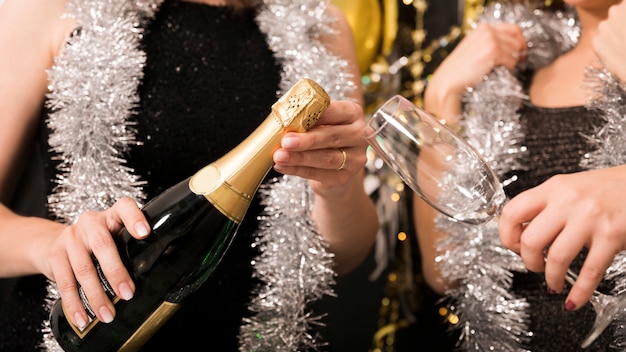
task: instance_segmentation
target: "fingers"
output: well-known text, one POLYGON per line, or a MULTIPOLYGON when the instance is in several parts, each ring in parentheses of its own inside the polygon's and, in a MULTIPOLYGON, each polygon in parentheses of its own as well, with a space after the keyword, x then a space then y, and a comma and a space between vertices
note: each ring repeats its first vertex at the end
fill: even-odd
POLYGON ((494 29, 495 29, 496 41, 498 45, 498 54, 496 64, 504 66, 509 69, 513 69, 519 61, 525 58, 527 49, 527 44, 520 28, 516 24, 503 23, 493 25, 494 29))
POLYGON ((317 122, 316 126, 331 125, 347 125, 360 122, 364 124, 364 116, 362 107, 360 105, 350 101, 345 101, 333 100, 317 122))
POLYGON ((541 211, 545 206, 545 200, 541 196, 545 193, 538 192, 534 188, 521 193, 506 203, 502 209, 498 225, 500 239, 504 246, 519 254, 521 250, 521 237, 527 226, 541 211))
POLYGON ((576 213, 572 214, 573 220, 568 232, 563 231, 559 236, 559 246, 564 251, 576 254, 585 246, 589 248, 583 264, 573 286, 570 290, 566 302, 566 308, 570 310, 576 310, 588 301, 599 284, 603 279, 605 271, 611 264, 618 253, 622 250, 623 226, 621 213, 613 214, 605 208, 595 204, 593 200, 587 200, 584 207, 576 213))
MULTIPOLYGON (((579 254, 585 245, 587 235, 591 229, 587 227, 588 221, 578 221, 570 219, 561 231, 556 228, 549 230, 554 233, 555 239, 549 246, 545 253, 545 279, 549 292, 560 292, 564 289, 565 283, 564 279, 570 267, 572 262, 579 254)), ((582 220, 583 216, 578 218, 582 220)))
POLYGON ((589 250, 577 279, 571 288, 565 305, 568 310, 578 309, 587 302, 602 279, 605 271, 614 260, 615 255, 626 248, 626 221, 623 215, 622 196, 625 188, 623 184, 624 166, 564 175, 556 175, 540 185, 524 192, 515 197, 504 206, 499 223, 500 238, 505 246, 518 252, 528 269, 534 271, 544 271, 549 291, 560 292, 564 287, 564 281, 572 262, 586 246, 589 250), (544 263, 541 263, 541 252, 548 247, 544 263))
POLYGON ((113 305, 103 288, 91 255, 92 251, 92 242, 101 247, 109 245, 116 251, 114 243, 107 229, 103 230, 102 221, 97 220, 101 215, 95 212, 81 214, 78 222, 64 230, 60 238, 61 243, 51 256, 51 265, 56 283, 63 301, 64 307, 76 325, 83 326, 95 316, 103 322, 111 322, 114 316, 114 310, 113 305), (90 228, 89 233, 94 237, 101 237, 98 239, 89 239, 85 230, 90 228), (93 314, 90 318, 86 313, 83 302, 93 314), (78 288, 79 284, 84 298, 88 301, 82 302, 78 288))
POLYGON ((491 68, 501 65, 509 69, 514 68, 527 50, 527 45, 520 28, 517 25, 508 23, 500 23, 496 24, 483 24, 476 28, 476 32, 477 40, 482 47, 482 54, 487 62, 491 62, 491 68))
POLYGON ((523 58, 528 46, 518 25, 503 23, 499 24, 481 24, 470 32, 465 37, 436 69, 428 86, 425 93, 425 101, 429 111, 434 111, 441 114, 444 107, 452 97, 457 102, 468 87, 474 87, 482 81, 485 75, 489 73, 497 66, 503 66, 511 70, 523 58))
MULTIPOLYGON (((69 319, 76 325, 83 328, 91 318, 87 315, 84 308, 83 303, 79 296, 77 275, 89 275, 90 271, 95 276, 95 268, 90 255, 82 243, 80 237, 76 234, 75 227, 71 226, 64 230, 60 237, 64 243, 57 242, 50 251, 49 256, 49 261, 53 276, 53 279, 56 283, 60 295, 63 299, 63 305, 69 319), (72 258, 73 263, 69 260, 72 258)), ((102 293, 97 292, 93 295, 94 301, 100 302, 101 306, 104 302, 104 307, 109 307, 106 297, 102 293)), ((103 322, 106 317, 101 317, 103 322)), ((97 303, 93 306, 98 307, 97 303)))
POLYGON ((274 155, 274 159, 276 163, 275 169, 280 172, 320 181, 327 179, 334 179, 333 184, 342 184, 349 180, 353 174, 364 168, 366 161, 365 148, 331 148, 301 152, 288 151, 283 149, 277 150, 274 155))
POLYGON ((522 234, 520 241, 520 255, 526 267, 530 270, 536 272, 544 272, 546 268, 545 255, 546 248, 550 246, 556 238, 561 232, 564 222, 561 217, 548 211, 542 211, 533 219, 527 224, 522 234))
POLYGON ((591 297, 594 291, 603 279, 605 271, 609 267, 617 253, 609 242, 601 243, 597 243, 592 246, 589 251, 577 278, 568 295, 565 306, 569 310, 576 310, 583 306, 591 297))
POLYGON ((360 170, 365 167, 367 142, 363 136, 365 122, 362 109, 358 104, 346 101, 333 101, 330 106, 322 116, 315 127, 305 133, 287 133, 282 139, 281 148, 274 152, 275 170, 287 174, 294 175, 335 185, 343 184, 347 182, 360 170))
POLYGON ((141 239, 147 237, 150 232, 150 227, 143 214, 135 201, 127 197, 123 197, 115 203, 111 209, 107 213, 107 219, 110 228, 114 229, 120 227, 120 219, 123 225, 134 238, 141 239))
POLYGON ((66 228, 52 247, 50 253, 50 263, 64 306, 69 318, 78 326, 83 326, 95 316, 101 321, 107 323, 113 320, 116 313, 111 299, 114 295, 125 300, 131 299, 135 290, 135 286, 120 257, 114 237, 126 226, 133 237, 140 238, 147 236, 149 229, 146 219, 135 202, 128 198, 123 198, 108 210, 101 212, 88 212, 81 215, 76 223, 66 228), (90 311, 91 317, 85 311, 85 306, 90 311), (94 264, 94 257, 98 261, 94 264))

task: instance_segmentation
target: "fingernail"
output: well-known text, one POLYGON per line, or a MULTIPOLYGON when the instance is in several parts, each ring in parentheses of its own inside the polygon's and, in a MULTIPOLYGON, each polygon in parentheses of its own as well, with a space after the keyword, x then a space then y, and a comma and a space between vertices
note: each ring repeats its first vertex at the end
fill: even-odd
POLYGON ((119 291, 122 299, 126 300, 127 301, 133 298, 133 293, 129 284, 125 283, 123 283, 119 285, 119 291))
POLYGON ((284 148, 297 148, 299 145, 299 138, 297 137, 291 137, 285 136, 281 141, 281 146, 284 148))
POLYGON ((101 307, 99 310, 100 316, 102 317, 101 320, 104 323, 109 323, 113 321, 113 316, 109 309, 106 307, 101 307))
POLYGON ((149 231, 147 227, 144 223, 140 221, 135 224, 135 230, 138 236, 142 237, 146 237, 147 236, 149 231))
POLYGON ((288 153, 281 150, 279 150, 275 152, 273 157, 275 161, 280 162, 288 162, 289 160, 289 155, 288 153))
POLYGON ((558 292, 554 290, 549 287, 548 286, 547 290, 549 294, 555 294, 558 292))
POLYGON ((77 311, 74 315, 74 322, 79 329, 82 329, 86 327, 87 323, 83 318, 82 314, 81 314, 78 312, 77 311))
POLYGON ((565 309, 569 311, 574 311, 576 309, 576 305, 570 300, 567 300, 566 304, 565 305, 565 309))

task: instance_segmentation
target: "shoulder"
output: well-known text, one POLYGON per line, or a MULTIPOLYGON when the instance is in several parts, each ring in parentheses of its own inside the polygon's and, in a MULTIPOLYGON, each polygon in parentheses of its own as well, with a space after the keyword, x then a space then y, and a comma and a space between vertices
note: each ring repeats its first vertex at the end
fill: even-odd
POLYGON ((349 95, 363 106, 362 95, 362 88, 360 82, 360 72, 357 51, 351 26, 345 14, 338 6, 328 3, 326 11, 332 20, 330 24, 334 32, 321 38, 323 44, 332 52, 348 63, 349 75, 353 77, 353 80, 356 85, 357 89, 349 95))
POLYGON ((63 17, 67 0, 4 0, 0 8, 0 33, 4 33, 12 36, 15 41, 33 45, 37 48, 48 51, 49 55, 56 55, 67 37, 71 31, 73 26, 73 20, 63 17))
POLYGON ((345 32, 351 33, 351 28, 347 19, 344 12, 337 6, 328 2, 327 7, 327 11, 330 17, 335 20, 333 24, 335 28, 343 34, 345 32))

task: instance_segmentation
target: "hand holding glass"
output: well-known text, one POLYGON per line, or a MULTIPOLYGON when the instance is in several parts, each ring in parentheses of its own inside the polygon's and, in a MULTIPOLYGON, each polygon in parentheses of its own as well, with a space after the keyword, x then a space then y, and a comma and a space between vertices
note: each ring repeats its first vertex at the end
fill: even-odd
MULTIPOLYGON (((414 192, 436 210, 445 215, 454 219, 472 224, 481 224, 497 217, 506 200, 502 185, 489 164, 476 150, 463 139, 436 119, 401 96, 396 95, 383 104, 373 113, 364 132, 366 139, 379 156, 414 192)), ((596 319, 591 331, 581 345, 584 349, 590 345, 626 306, 626 297, 606 295, 595 290, 591 302, 596 313, 596 319)), ((576 274, 568 270, 566 280, 572 285, 576 279, 576 274)))

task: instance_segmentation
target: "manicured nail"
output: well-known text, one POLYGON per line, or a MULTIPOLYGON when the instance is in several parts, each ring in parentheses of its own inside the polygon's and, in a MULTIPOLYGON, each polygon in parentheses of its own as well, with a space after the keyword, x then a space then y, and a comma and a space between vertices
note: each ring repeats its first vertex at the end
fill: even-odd
POLYGON ((281 150, 279 150, 275 152, 273 156, 274 160, 278 162, 288 162, 289 160, 289 155, 288 153, 281 150))
POLYGON ((81 314, 77 312, 74 315, 74 322, 79 329, 82 329, 86 327, 87 323, 83 318, 82 314, 81 314))
POLYGON ((554 290, 549 287, 548 286, 547 290, 549 294, 555 294, 558 292, 554 290))
POLYGON ((120 293, 120 297, 125 300, 127 301, 133 298, 133 293, 130 286, 126 283, 121 283, 118 288, 120 293))
POLYGON ((282 138, 281 142, 281 146, 284 148, 297 148, 299 145, 299 138, 297 137, 290 137, 286 136, 282 138))
POLYGON ((108 308, 103 306, 99 310, 101 318, 102 317, 101 321, 104 323, 109 323, 113 321, 113 316, 109 309, 108 308))
POLYGON ((149 231, 147 227, 144 223, 140 221, 135 224, 135 230, 137 234, 138 235, 143 238, 147 236, 149 231))
POLYGON ((567 301, 565 305, 565 309, 569 311, 574 311, 576 308, 576 306, 572 301, 568 300, 567 301))

